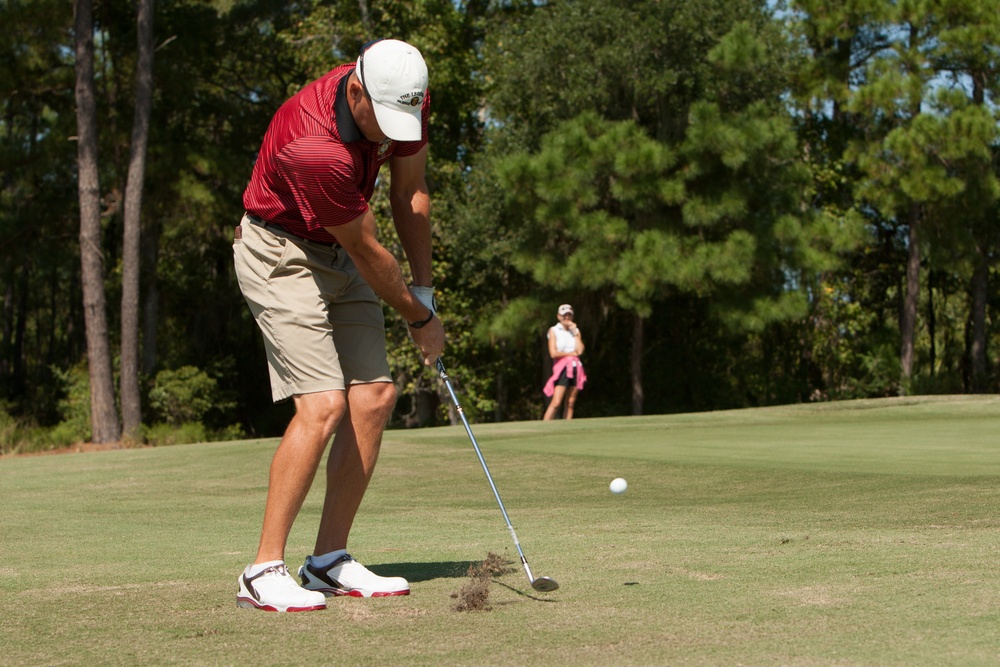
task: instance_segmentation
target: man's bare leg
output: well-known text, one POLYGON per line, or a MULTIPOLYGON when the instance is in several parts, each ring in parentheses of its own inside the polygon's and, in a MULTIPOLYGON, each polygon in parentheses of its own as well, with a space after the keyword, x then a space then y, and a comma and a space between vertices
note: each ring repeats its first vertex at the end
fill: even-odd
POLYGON ((347 404, 344 391, 328 391, 296 396, 294 400, 296 411, 272 459, 267 499, 259 547, 255 563, 283 560, 287 539, 295 519, 310 488, 327 443, 344 415, 347 404))
POLYGON ((327 486, 323 512, 314 551, 317 556, 346 548, 349 534, 376 464, 384 430, 395 404, 396 392, 393 384, 385 382, 351 385, 346 392, 347 408, 345 416, 336 432, 327 463, 327 486))

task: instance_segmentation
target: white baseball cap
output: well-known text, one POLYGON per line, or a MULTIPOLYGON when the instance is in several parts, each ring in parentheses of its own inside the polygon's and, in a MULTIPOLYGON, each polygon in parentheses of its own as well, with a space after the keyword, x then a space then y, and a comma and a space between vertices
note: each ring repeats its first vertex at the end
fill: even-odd
POLYGON ((357 61, 356 71, 361 82, 372 102, 377 122, 383 133, 390 139, 400 141, 419 141, 422 135, 422 106, 428 85, 428 70, 420 53, 414 46, 398 40, 384 39, 375 41, 363 49, 357 61))
POLYGON ((569 304, 561 304, 558 309, 558 315, 560 316, 564 315, 568 313, 573 313, 573 307, 569 304))

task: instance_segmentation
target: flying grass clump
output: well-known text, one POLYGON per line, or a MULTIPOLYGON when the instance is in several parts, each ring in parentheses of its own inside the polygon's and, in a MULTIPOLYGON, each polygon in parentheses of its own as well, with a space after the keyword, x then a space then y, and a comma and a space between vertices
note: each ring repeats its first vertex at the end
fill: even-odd
POLYGON ((454 606, 455 611, 489 611, 491 608, 489 604, 489 586, 493 577, 502 575, 509 571, 508 562, 493 552, 489 552, 485 560, 479 563, 474 563, 469 566, 468 573, 469 579, 458 593, 453 593, 451 597, 457 600, 454 606))

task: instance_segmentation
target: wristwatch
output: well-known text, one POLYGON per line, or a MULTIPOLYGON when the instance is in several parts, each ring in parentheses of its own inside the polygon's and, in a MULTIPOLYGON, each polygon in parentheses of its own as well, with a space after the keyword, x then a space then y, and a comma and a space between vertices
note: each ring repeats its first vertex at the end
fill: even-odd
POLYGON ((419 329, 423 327, 430 322, 433 318, 435 314, 433 309, 429 309, 429 315, 423 320, 415 322, 408 322, 408 326, 415 329, 419 329))

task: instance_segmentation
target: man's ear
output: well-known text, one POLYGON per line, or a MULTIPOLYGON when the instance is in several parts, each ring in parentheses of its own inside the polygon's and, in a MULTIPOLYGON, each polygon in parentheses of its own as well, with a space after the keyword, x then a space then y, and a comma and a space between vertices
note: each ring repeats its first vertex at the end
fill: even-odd
POLYGON ((352 102, 357 103, 364 94, 364 90, 356 74, 352 74, 348 82, 347 89, 348 95, 352 102))

